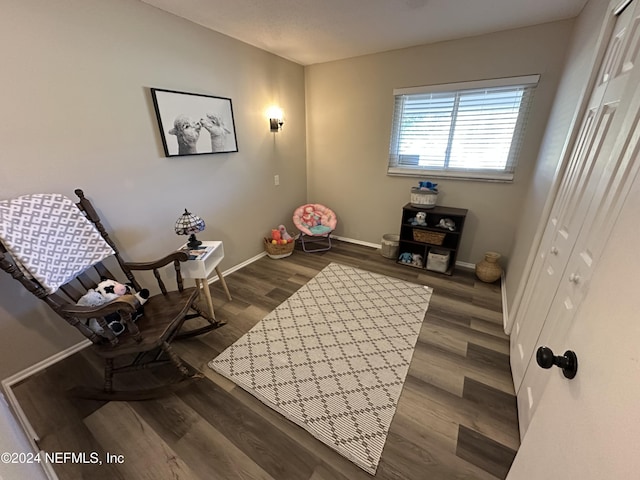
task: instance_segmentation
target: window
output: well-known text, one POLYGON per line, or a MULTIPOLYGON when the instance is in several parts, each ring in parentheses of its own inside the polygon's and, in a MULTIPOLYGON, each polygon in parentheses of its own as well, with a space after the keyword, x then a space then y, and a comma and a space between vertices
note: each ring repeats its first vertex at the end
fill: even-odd
POLYGON ((394 90, 395 103, 391 137, 388 173, 392 175, 407 175, 512 181, 533 93, 540 75, 483 81, 410 88, 394 90))

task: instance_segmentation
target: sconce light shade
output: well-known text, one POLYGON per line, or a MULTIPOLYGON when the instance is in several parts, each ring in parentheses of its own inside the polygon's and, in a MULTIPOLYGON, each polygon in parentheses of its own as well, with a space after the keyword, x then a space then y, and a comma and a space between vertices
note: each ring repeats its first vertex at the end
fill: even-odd
POLYGON ((201 241, 197 240, 195 234, 205 229, 205 222, 199 217, 189 212, 186 208, 185 211, 178 219, 175 224, 175 233, 179 235, 190 235, 188 244, 187 245, 189 248, 194 249, 201 245, 201 241))
POLYGON ((269 120, 270 126, 270 131, 275 133, 281 130, 284 123, 282 110, 278 107, 273 107, 269 108, 268 113, 269 120))

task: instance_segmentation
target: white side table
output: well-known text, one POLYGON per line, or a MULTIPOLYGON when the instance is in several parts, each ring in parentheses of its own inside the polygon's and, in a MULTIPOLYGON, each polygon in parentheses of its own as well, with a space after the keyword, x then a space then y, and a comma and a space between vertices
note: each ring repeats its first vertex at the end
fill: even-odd
POLYGON ((215 318, 214 309, 208 282, 208 278, 215 269, 217 274, 229 301, 233 300, 232 299, 225 280, 219 269, 219 265, 224 257, 223 243, 220 241, 202 241, 202 244, 195 250, 190 250, 185 243, 180 249, 190 252, 190 260, 181 265, 181 270, 183 278, 190 278, 195 279, 196 286, 204 291, 205 298, 211 314, 212 318, 215 318))

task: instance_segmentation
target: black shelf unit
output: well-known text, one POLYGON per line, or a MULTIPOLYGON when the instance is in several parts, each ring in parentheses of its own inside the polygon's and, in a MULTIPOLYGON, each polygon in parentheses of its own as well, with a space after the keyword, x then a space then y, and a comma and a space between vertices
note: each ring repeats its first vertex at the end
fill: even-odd
POLYGON ((436 272, 452 276, 454 270, 465 221, 468 211, 464 209, 441 206, 429 208, 418 207, 408 203, 403 208, 399 244, 399 256, 403 253, 419 254, 423 257, 421 266, 403 263, 398 258, 397 263, 415 268, 427 268, 428 253, 432 249, 449 252, 449 259, 447 268, 445 272, 436 272), (421 232, 427 233, 431 232, 438 237, 444 237, 439 245, 439 240, 431 240, 435 242, 416 240, 416 236, 420 237, 421 232), (409 220, 415 218, 418 212, 425 212, 427 226, 412 225, 409 220), (453 231, 437 226, 442 219, 451 219, 455 224, 455 230, 453 231))

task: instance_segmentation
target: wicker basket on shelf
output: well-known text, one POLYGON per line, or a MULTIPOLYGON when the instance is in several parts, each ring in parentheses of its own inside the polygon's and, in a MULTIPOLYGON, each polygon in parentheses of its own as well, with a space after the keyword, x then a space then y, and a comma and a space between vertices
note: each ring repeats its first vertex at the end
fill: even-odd
POLYGON ((413 239, 418 242, 427 243, 434 245, 442 245, 444 241, 446 235, 445 233, 437 232, 415 229, 413 229, 413 239))
POLYGON ((264 237, 264 247, 267 254, 270 258, 274 259, 278 259, 286 257, 292 254, 294 247, 295 243, 291 242, 286 244, 274 244, 268 239, 264 237))

